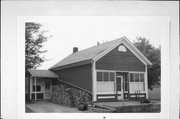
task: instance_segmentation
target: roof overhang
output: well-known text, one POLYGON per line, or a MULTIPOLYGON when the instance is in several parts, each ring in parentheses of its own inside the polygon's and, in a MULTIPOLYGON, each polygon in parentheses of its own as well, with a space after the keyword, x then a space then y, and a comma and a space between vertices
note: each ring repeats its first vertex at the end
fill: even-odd
POLYGON ((32 69, 28 69, 29 72, 32 78, 33 77, 46 78, 59 78, 59 76, 53 72, 49 70, 44 70, 32 69))

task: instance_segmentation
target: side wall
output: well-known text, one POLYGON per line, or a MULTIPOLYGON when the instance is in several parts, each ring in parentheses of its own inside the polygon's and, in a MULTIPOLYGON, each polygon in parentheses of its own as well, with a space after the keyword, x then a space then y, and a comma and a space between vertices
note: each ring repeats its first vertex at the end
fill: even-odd
POLYGON ((118 51, 118 47, 120 46, 118 46, 115 48, 107 54, 101 58, 96 62, 96 69, 103 70, 113 70, 130 71, 145 71, 145 66, 131 51, 125 46, 127 50, 127 52, 122 52, 118 51))
POLYGON ((75 85, 79 87, 87 90, 91 92, 92 92, 92 65, 90 64, 85 64, 87 65, 83 65, 69 68, 65 69, 62 69, 55 71, 54 72, 59 75, 60 79, 61 80, 62 80, 68 83, 75 85))

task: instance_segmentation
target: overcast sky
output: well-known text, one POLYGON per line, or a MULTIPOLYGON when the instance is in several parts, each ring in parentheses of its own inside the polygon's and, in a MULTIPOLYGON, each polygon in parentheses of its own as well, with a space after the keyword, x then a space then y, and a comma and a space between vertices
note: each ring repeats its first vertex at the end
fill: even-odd
POLYGON ((54 17, 31 17, 31 19, 26 21, 37 22, 43 24, 42 30, 48 30, 48 35, 53 35, 44 45, 44 49, 48 50, 48 52, 44 54, 45 58, 49 60, 43 63, 38 69, 47 69, 70 54, 71 54, 74 46, 79 48, 79 50, 85 49, 92 46, 96 45, 98 42, 103 43, 101 42, 109 41, 125 36, 131 41, 135 40, 138 36, 145 37, 150 40, 150 42, 153 46, 158 47, 162 39, 161 38, 166 27, 168 23, 164 17, 148 16, 58 16, 54 17))

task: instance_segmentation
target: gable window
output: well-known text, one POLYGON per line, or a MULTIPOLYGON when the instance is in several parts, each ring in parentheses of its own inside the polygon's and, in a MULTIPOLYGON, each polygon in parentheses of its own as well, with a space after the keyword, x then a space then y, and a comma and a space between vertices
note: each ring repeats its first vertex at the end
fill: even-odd
POLYGON ((125 46, 124 45, 120 45, 118 49, 118 51, 123 52, 127 52, 127 50, 125 46))

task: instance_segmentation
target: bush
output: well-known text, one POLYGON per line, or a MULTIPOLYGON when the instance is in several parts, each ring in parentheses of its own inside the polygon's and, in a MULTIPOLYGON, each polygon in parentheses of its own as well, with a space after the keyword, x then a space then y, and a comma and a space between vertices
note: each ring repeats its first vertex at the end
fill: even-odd
POLYGON ((51 97, 51 101, 54 103, 69 107, 77 107, 81 104, 88 104, 92 102, 92 96, 88 93, 82 90, 72 87, 69 86, 64 84, 59 84, 55 86, 53 86, 51 97))

